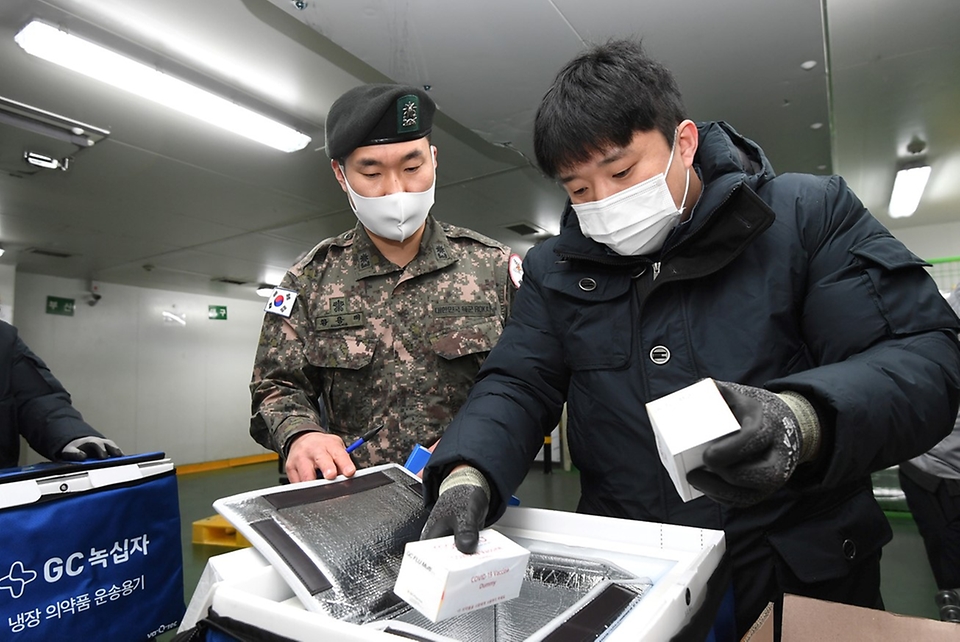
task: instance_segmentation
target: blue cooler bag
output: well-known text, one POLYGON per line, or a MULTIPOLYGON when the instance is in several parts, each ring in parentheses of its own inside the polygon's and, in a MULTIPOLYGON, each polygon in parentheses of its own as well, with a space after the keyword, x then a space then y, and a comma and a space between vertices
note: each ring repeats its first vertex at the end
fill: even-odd
POLYGON ((178 625, 184 611, 182 552, 177 485, 174 466, 161 452, 88 462, 42 464, 0 471, 0 640, 19 641, 87 640, 133 642, 152 639, 178 625))

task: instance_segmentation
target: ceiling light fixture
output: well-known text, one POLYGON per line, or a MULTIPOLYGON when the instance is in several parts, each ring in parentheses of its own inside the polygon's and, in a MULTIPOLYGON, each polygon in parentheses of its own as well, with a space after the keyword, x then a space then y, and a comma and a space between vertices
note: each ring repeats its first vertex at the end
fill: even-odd
POLYGON ((906 168, 899 170, 896 176, 888 210, 891 217, 895 218, 910 217, 917 209, 931 171, 931 167, 927 165, 906 168))
POLYGON ((24 160, 29 164, 44 169, 68 171, 70 163, 70 158, 59 159, 53 158, 30 151, 24 151, 24 160))
POLYGON ((257 286, 256 293, 259 296, 266 298, 271 296, 276 286, 270 284, 262 283, 257 286))
POLYGON ((179 314, 169 311, 164 310, 162 313, 162 317, 165 322, 177 324, 182 326, 186 326, 186 313, 179 314))
POLYGON ((311 138, 294 129, 151 67, 39 21, 32 21, 14 37, 17 44, 31 54, 187 114, 208 123, 285 152, 293 152, 304 148, 311 138))
POLYGON ((0 123, 10 125, 72 144, 82 148, 90 147, 108 136, 110 132, 106 130, 22 103, 0 96, 0 123))
POLYGON ((0 257, 2 257, 5 252, 5 250, 1 245, 0 247, 0 257))

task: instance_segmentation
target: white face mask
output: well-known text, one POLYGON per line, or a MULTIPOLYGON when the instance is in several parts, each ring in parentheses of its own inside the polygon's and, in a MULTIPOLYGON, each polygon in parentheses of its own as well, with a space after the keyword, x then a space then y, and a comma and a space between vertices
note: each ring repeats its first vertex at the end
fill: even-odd
POLYGON ((367 230, 378 236, 395 241, 402 241, 408 238, 422 226, 435 200, 436 172, 430 188, 422 192, 398 192, 378 197, 365 197, 356 193, 347 181, 345 168, 341 164, 341 170, 348 193, 351 206, 357 217, 367 230))
POLYGON ((652 253, 660 249, 670 232, 676 227, 683 212, 689 186, 689 168, 686 175, 686 184, 681 205, 678 209, 666 183, 666 174, 669 170, 674 154, 677 136, 675 136, 667 168, 661 173, 599 201, 572 205, 577 215, 582 233, 587 237, 608 246, 617 253, 623 255, 639 255, 652 253))

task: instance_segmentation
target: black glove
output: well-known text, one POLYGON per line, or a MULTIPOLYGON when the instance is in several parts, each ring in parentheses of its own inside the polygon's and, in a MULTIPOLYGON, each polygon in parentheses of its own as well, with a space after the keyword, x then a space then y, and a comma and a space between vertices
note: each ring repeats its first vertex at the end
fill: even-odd
POLYGON ((98 459, 104 459, 115 456, 122 456, 124 452, 111 440, 94 436, 87 436, 73 440, 63 447, 58 457, 63 460, 83 461, 89 458, 98 459))
POLYGON ((742 507, 757 503, 775 492, 785 484, 799 464, 814 459, 819 452, 820 432, 819 420, 811 404, 799 394, 787 391, 777 394, 763 389, 732 383, 716 381, 717 386, 741 426, 740 431, 722 437, 707 447, 703 454, 704 466, 688 472, 686 481, 719 503, 742 507))
POLYGON ((453 534, 456 547, 463 554, 471 554, 476 551, 479 541, 479 530, 483 528, 489 505, 490 491, 488 482, 480 471, 470 466, 465 466, 457 469, 445 478, 440 487, 438 498, 426 522, 421 535, 421 539, 430 539, 453 534))

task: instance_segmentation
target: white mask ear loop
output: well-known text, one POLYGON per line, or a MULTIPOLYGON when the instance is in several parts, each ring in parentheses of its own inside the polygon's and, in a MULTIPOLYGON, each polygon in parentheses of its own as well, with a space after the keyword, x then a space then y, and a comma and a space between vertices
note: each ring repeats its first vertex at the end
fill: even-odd
POLYGON ((352 187, 347 180, 345 166, 338 162, 339 167, 340 167, 344 182, 347 187, 348 201, 354 213, 358 211, 352 195, 354 191, 352 187))
MULTIPOLYGON (((682 215, 685 209, 685 203, 688 193, 690 176, 689 175, 690 169, 687 167, 686 176, 685 188, 681 203, 678 212, 682 215)), ((670 156, 667 167, 664 173, 664 180, 665 180, 673 159, 676 147, 677 140, 679 136, 679 128, 675 132, 675 136, 671 150, 670 156)))
POLYGON ((679 207, 678 211, 681 215, 684 213, 685 207, 685 203, 688 193, 690 178, 690 170, 691 169, 687 168, 686 173, 686 177, 685 188, 680 208, 679 207))

